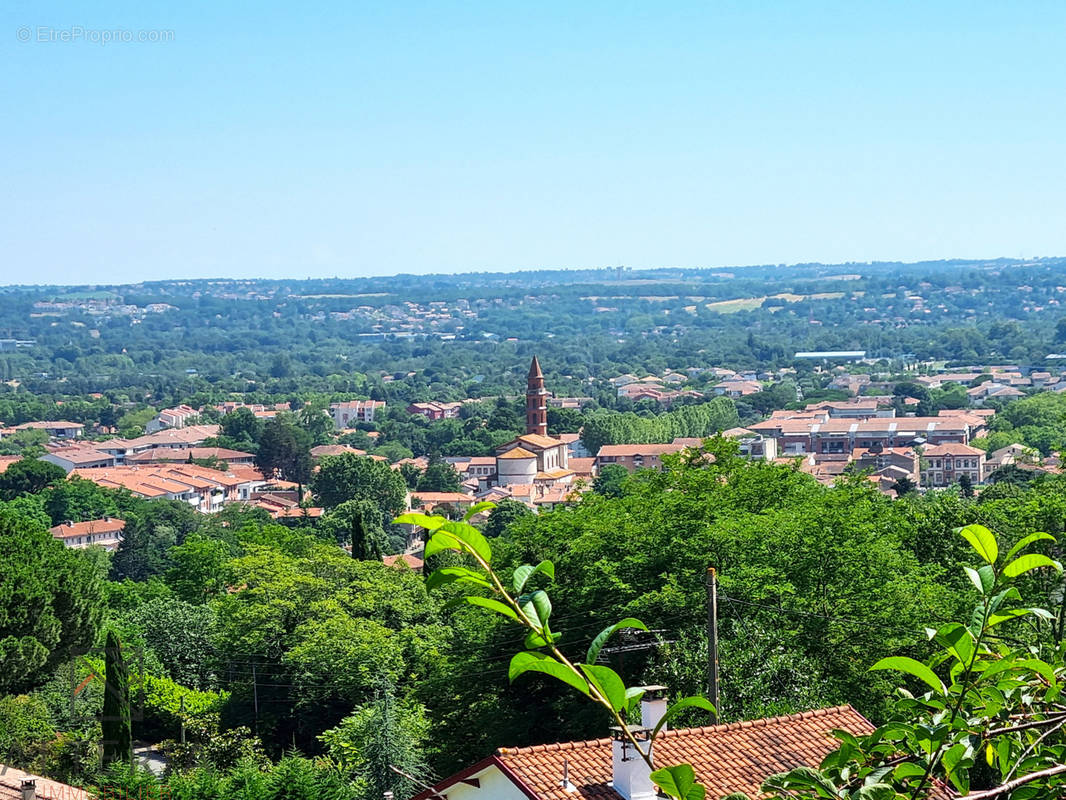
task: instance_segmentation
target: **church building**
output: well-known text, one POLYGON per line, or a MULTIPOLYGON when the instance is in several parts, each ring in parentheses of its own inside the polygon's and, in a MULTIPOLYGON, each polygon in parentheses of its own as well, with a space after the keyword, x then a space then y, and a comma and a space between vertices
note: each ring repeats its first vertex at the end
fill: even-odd
POLYGON ((532 487, 524 494, 536 496, 549 490, 571 485, 574 473, 568 468, 568 450, 565 443, 547 435, 547 402, 548 396, 542 371, 538 359, 534 355, 527 378, 526 405, 526 433, 496 449, 497 484, 506 487, 532 487))

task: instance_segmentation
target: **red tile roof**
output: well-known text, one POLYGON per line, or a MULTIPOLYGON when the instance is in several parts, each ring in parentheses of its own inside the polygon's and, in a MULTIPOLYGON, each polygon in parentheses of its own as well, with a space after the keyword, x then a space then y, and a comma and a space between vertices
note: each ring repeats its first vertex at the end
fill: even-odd
POLYGON ((35 780, 35 793, 38 800, 87 800, 88 796, 84 790, 24 772, 12 767, 0 765, 0 800, 21 800, 21 781, 26 780, 35 780))
POLYGON ((536 458, 535 454, 521 447, 516 447, 498 456, 497 458, 506 459, 531 459, 536 458))
POLYGON ((958 443, 946 443, 928 447, 923 450, 923 456, 927 457, 948 456, 968 456, 972 457, 985 455, 985 451, 972 447, 958 443))
POLYGON ((66 538, 91 534, 122 532, 126 526, 125 521, 117 518, 105 518, 76 523, 70 522, 51 527, 50 531, 55 538, 66 538))
POLYGON ((396 566, 403 565, 412 570, 418 572, 422 570, 424 565, 423 559, 411 554, 402 554, 400 555, 391 555, 383 557, 383 563, 387 566, 396 566))
MULTIPOLYGON (((761 783, 769 777, 800 766, 817 767, 824 757, 839 745, 829 732, 840 728, 858 736, 873 731, 873 725, 849 705, 772 718, 664 732, 656 741, 654 749, 657 762, 662 765, 684 763, 692 764, 698 779, 707 787, 707 798, 717 798, 733 792, 743 792, 752 797, 759 797, 761 783)), ((612 787, 612 741, 605 739, 559 743, 520 748, 502 748, 476 767, 497 766, 532 800, 572 800, 576 797, 600 800, 620 800, 621 796, 612 787), (574 790, 569 791, 560 785, 565 761, 574 790)), ((479 770, 475 768, 456 775, 417 795, 413 800, 425 800, 479 770)))

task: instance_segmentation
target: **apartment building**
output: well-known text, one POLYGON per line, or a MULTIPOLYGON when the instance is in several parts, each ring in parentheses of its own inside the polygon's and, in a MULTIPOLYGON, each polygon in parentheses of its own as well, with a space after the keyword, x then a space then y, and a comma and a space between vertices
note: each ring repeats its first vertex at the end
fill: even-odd
POLYGON ((964 474, 975 484, 983 482, 986 475, 986 455, 984 451, 960 443, 947 443, 926 448, 922 451, 922 485, 935 488, 948 486, 957 483, 964 474))

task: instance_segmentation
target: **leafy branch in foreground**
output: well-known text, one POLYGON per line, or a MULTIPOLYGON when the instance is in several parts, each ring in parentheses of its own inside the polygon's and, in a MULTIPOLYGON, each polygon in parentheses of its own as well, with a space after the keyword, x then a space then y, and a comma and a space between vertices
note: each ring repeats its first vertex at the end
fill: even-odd
POLYGON ((967 624, 954 622, 926 631, 938 650, 925 663, 900 655, 879 660, 871 670, 900 670, 924 690, 916 695, 902 688, 891 719, 867 736, 857 737, 843 731, 833 731, 842 744, 817 769, 801 768, 769 779, 762 788, 770 797, 794 800, 911 800, 951 796, 948 785, 964 800, 1050 800, 1066 796, 1066 707, 1061 696, 1066 670, 1061 645, 1055 644, 1050 628, 1054 616, 1043 608, 1025 606, 1014 581, 1037 569, 1049 569, 1061 574, 1063 566, 1048 555, 1026 551, 1039 542, 1056 542, 1049 533, 1033 533, 1020 541, 1001 558, 995 536, 984 526, 970 525, 958 531, 984 563, 978 568, 964 568, 980 597, 967 624))
POLYGON ((453 550, 468 555, 476 562, 478 569, 449 565, 433 572, 426 581, 428 590, 450 583, 465 583, 487 591, 491 595, 469 595, 454 601, 488 609, 518 624, 526 630, 525 649, 515 654, 510 661, 509 674, 511 682, 526 672, 540 672, 565 683, 606 710, 622 735, 641 757, 651 771, 651 777, 662 793, 677 800, 703 800, 707 790, 695 781, 692 767, 686 764, 657 767, 653 751, 654 740, 669 720, 684 709, 697 707, 714 712, 713 704, 701 697, 688 697, 673 704, 652 731, 646 735, 627 725, 626 718, 632 718, 644 694, 640 687, 626 687, 621 677, 609 667, 596 663, 601 650, 613 634, 622 629, 648 630, 642 621, 634 618, 625 618, 605 628, 591 642, 583 662, 570 659, 557 646, 561 634, 552 630, 550 623, 552 604, 546 590, 530 588, 537 581, 552 582, 556 574, 551 561, 521 566, 514 570, 511 589, 507 588, 492 566, 492 552, 488 541, 468 520, 476 514, 496 506, 484 501, 473 506, 460 521, 449 521, 446 517, 409 513, 396 518, 393 523, 419 525, 431 534, 425 548, 425 558, 446 550, 453 550))

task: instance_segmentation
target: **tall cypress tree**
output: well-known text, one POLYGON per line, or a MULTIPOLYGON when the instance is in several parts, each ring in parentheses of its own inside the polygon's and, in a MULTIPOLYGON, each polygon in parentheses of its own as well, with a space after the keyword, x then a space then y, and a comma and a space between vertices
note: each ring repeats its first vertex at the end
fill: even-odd
POLYGON ((115 761, 132 762, 132 748, 129 676, 118 636, 112 631, 108 631, 105 650, 105 676, 106 684, 102 715, 103 761, 105 765, 115 761))

